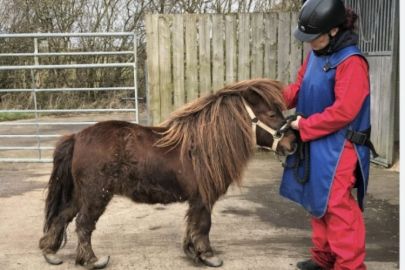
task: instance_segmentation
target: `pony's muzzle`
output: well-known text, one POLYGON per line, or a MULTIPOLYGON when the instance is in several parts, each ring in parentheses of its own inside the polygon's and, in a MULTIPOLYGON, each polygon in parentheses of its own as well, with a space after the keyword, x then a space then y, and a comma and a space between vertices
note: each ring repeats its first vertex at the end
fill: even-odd
POLYGON ((293 154, 297 151, 298 145, 295 141, 293 144, 292 142, 292 146, 290 150, 284 149, 286 150, 285 152, 285 156, 291 155, 293 154))
POLYGON ((296 141, 292 141, 294 142, 284 143, 280 143, 281 149, 280 154, 284 156, 292 155, 293 154, 297 151, 298 145, 296 141))

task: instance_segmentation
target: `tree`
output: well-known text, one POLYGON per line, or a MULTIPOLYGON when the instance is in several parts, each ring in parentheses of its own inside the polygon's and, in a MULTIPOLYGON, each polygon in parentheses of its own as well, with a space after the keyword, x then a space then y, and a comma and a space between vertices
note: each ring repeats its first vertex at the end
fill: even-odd
MULTIPOLYGON (((136 32, 139 41, 137 53, 139 93, 143 96, 145 87, 144 65, 146 58, 146 44, 144 14, 149 13, 221 13, 244 12, 266 12, 273 9, 282 10, 298 10, 301 5, 301 0, 244 0, 238 1, 230 0, 84 0, 0 0, 0 33, 54 33, 77 32, 136 32)), ((127 69, 107 69, 93 70, 49 70, 37 71, 36 78, 38 86, 45 88, 54 87, 103 87, 126 86, 131 85, 132 72, 127 69)), ((39 50, 43 52, 90 51, 104 51, 113 50, 126 51, 132 49, 133 39, 126 37, 120 40, 111 37, 99 38, 48 38, 39 40, 39 50)), ((40 57, 40 64, 98 63, 131 61, 131 56, 95 56, 40 57)), ((0 88, 29 88, 31 83, 31 73, 27 71, 11 72, 0 72, 0 88)), ((19 52, 34 52, 33 39, 0 39, 0 53, 19 52)), ((93 91, 86 93, 70 93, 70 99, 89 103, 93 103, 100 96, 111 97, 112 93, 102 93, 93 91)), ((0 65, 15 65, 34 64, 33 57, 6 58, 2 57, 0 61, 0 65)), ((66 97, 56 97, 54 93, 40 93, 38 98, 44 100, 66 100, 66 97)), ((19 104, 23 104, 24 97, 18 96, 19 104)), ((30 97, 25 94, 26 105, 30 102, 30 97)), ((78 106, 72 104, 68 106, 78 106)))

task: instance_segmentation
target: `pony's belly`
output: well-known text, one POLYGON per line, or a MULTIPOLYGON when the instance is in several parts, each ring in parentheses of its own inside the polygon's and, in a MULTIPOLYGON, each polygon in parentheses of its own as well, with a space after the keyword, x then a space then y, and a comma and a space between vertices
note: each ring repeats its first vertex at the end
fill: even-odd
POLYGON ((123 186, 122 193, 134 201, 139 203, 156 204, 167 204, 177 202, 182 202, 188 199, 183 189, 174 172, 170 171, 160 172, 156 170, 148 170, 147 174, 146 172, 138 171, 136 175, 132 174, 128 179, 123 186))
POLYGON ((183 202, 187 200, 184 196, 177 192, 173 192, 172 190, 167 190, 167 191, 160 188, 150 189, 149 187, 148 190, 136 190, 131 193, 129 197, 135 202, 139 203, 154 204, 168 204, 178 202, 183 202))

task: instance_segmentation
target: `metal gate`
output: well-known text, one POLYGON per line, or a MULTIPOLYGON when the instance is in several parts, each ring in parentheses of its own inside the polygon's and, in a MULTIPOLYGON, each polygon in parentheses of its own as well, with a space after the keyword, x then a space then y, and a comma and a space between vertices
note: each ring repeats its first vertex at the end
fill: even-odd
POLYGON ((33 109, 14 109, 0 110, 1 114, 22 113, 26 113, 35 114, 35 119, 28 121, 14 121, 0 122, 0 162, 51 162, 52 158, 44 157, 44 151, 49 155, 55 147, 48 145, 51 143, 63 133, 71 132, 70 126, 78 126, 82 128, 87 125, 95 124, 98 121, 87 121, 86 117, 83 121, 61 121, 56 118, 56 121, 42 119, 42 114, 53 113, 51 114, 69 113, 133 112, 132 121, 125 119, 131 122, 139 123, 138 97, 137 84, 137 39, 135 33, 121 32, 123 33, 60 33, 38 34, 6 34, 0 35, 0 39, 21 38, 33 40, 33 45, 34 51, 29 53, 6 53, 0 54, 0 57, 34 57, 34 65, 0 66, 0 72, 16 70, 21 70, 30 71, 31 83, 27 88, 0 89, 0 93, 31 92, 33 104, 33 109), (38 88, 35 75, 35 71, 42 70, 71 69, 102 69, 105 68, 127 68, 132 69, 133 75, 133 85, 118 87, 71 88, 38 88), (133 97, 129 98, 132 103, 131 108, 117 109, 43 109, 38 109, 37 97, 38 93, 50 91, 124 91, 133 91, 133 97), (133 45, 133 50, 125 51, 85 51, 62 52, 42 52, 39 50, 38 39, 49 38, 56 38, 63 38, 100 37, 111 37, 117 40, 124 37, 132 39, 133 45), (96 56, 99 55, 128 55, 132 56, 130 61, 122 62, 95 63, 79 64, 65 64, 43 65, 39 64, 40 57, 75 56, 96 56), (35 157, 30 157, 24 153, 14 154, 21 151, 32 151, 36 152, 35 157), (36 129, 31 134, 23 133, 29 127, 36 129), (49 134, 45 127, 53 127, 55 134, 49 134), (7 134, 12 133, 13 127, 19 134, 7 134), (15 145, 16 140, 20 141, 15 145))

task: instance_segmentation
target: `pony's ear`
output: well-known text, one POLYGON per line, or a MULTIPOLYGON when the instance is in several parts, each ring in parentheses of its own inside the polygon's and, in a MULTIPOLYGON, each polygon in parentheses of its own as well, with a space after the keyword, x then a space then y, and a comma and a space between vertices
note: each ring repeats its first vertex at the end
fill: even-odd
POLYGON ((262 103, 262 97, 256 92, 252 90, 248 89, 246 90, 241 92, 242 97, 249 103, 252 105, 258 105, 261 101, 262 103))

